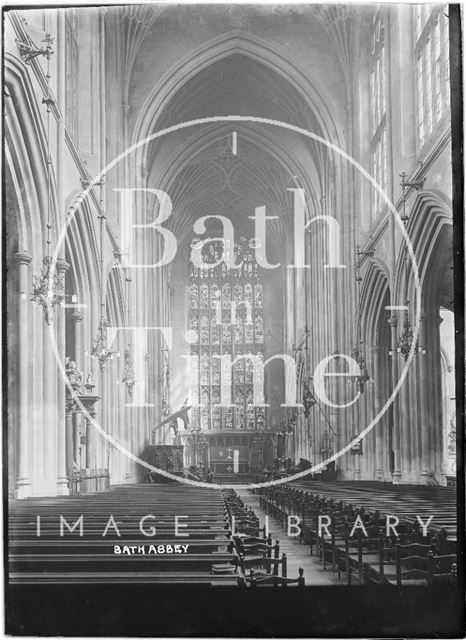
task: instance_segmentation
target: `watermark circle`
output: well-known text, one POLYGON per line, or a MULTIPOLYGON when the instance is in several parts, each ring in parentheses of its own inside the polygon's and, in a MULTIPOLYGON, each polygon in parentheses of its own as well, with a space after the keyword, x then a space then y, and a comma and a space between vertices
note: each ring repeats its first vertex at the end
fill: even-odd
POLYGON ((348 452, 368 434, 385 414, 393 402, 406 378, 415 354, 419 334, 421 311, 420 304, 421 292, 418 268, 413 248, 404 224, 394 205, 384 190, 368 172, 353 158, 338 146, 311 131, 284 122, 262 117, 230 115, 201 118, 173 125, 152 134, 135 143, 112 160, 90 183, 68 208, 64 227, 60 233, 51 260, 48 296, 51 296, 56 266, 61 246, 64 245, 67 230, 79 206, 90 194, 92 189, 101 183, 105 175, 127 156, 152 141, 180 130, 203 125, 223 123, 248 122, 285 129, 304 136, 322 144, 336 153, 358 170, 378 192, 392 214, 402 233, 411 262, 415 292, 415 321, 413 327, 411 347, 398 380, 386 402, 369 424, 353 440, 323 461, 312 466, 308 469, 283 478, 249 484, 220 484, 191 480, 155 467, 130 451, 103 429, 89 412, 75 392, 67 376, 55 339, 53 321, 49 326, 52 346, 59 370, 76 404, 96 431, 114 447, 138 464, 153 472, 182 483, 199 487, 225 489, 235 489, 242 488, 255 489, 288 483, 319 471, 348 452))

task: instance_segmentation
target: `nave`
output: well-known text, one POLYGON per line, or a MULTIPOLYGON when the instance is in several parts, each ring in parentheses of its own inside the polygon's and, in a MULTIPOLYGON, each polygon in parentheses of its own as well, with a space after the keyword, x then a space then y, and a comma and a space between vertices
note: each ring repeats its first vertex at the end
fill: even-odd
POLYGON ((33 498, 12 503, 9 520, 9 567, 11 584, 100 584, 109 583, 136 584, 206 584, 214 586, 255 586, 262 584, 277 586, 316 586, 346 584, 432 585, 441 582, 455 583, 457 576, 455 501, 454 491, 439 487, 433 492, 418 486, 393 487, 367 482, 353 484, 307 481, 255 489, 203 489, 176 483, 113 487, 110 491, 73 497, 33 498), (386 516, 392 517, 393 530, 386 527, 386 516))
POLYGON ((51 609, 68 613, 81 597, 88 608, 73 633, 89 620, 94 632, 110 616, 120 637, 134 619, 144 635, 154 636, 154 623, 167 619, 162 635, 213 635, 207 624, 220 620, 226 638, 234 633, 211 594, 225 596, 234 623, 254 621, 245 636, 290 637, 331 636, 332 622, 339 618, 338 638, 366 622, 367 638, 382 633, 373 607, 384 609, 384 637, 406 637, 421 622, 427 638, 455 625, 452 593, 462 581, 461 529, 456 516, 457 451, 463 440, 461 385, 461 344, 455 342, 462 295, 454 281, 463 268, 454 227, 464 214, 457 178, 462 169, 460 105, 449 89, 459 82, 459 9, 456 5, 402 4, 179 5, 169 2, 87 7, 14 8, 5 12, 4 31, 5 342, 7 359, 5 433, 8 462, 8 586, 20 633, 26 613, 62 636, 51 609), (415 592, 422 615, 407 611, 408 592, 415 592), (432 519, 425 537, 416 515, 432 519), (386 516, 398 516, 396 531, 386 529, 386 516), (189 607, 197 621, 191 628, 183 620, 189 607), (404 608, 409 621, 402 631, 397 614, 404 608), (37 593, 49 596, 47 609, 38 606, 37 593), (399 607, 389 607, 390 594, 401 594, 399 607), (300 602, 298 617, 283 602, 300 602), (328 593, 343 594, 336 607, 328 593), (255 489, 250 484, 287 482, 255 489), (195 585, 187 599, 176 594, 195 585), (116 597, 129 585, 132 597, 116 597), (243 607, 230 607, 238 593, 243 607), (313 599, 312 587, 327 593, 313 599), (323 626, 312 624, 322 612, 323 626))
POLYGON ((229 485, 314 467, 329 479, 443 486, 456 484, 455 296, 454 285, 452 154, 448 6, 311 5, 282 9, 159 6, 147 5, 9 11, 5 23, 5 152, 8 390, 8 496, 16 499, 90 493, 147 479, 141 457, 153 455, 151 465, 173 475, 189 474, 229 485), (353 158, 388 196, 386 200, 346 158, 353 158), (284 126, 265 126, 259 119, 271 119, 284 126), (208 118, 203 125, 187 127, 188 122, 208 118), (127 156, 125 151, 142 141, 148 141, 127 156), (155 138, 167 126, 180 129, 155 138), (397 50, 405 63, 401 74, 397 50))
POLYGON ((314 584, 331 584, 335 581, 326 576, 319 576, 312 560, 296 540, 291 543, 285 539, 286 533, 272 523, 266 533, 257 497, 244 494, 245 501, 234 491, 180 486, 175 483, 170 485, 149 485, 134 487, 116 487, 108 492, 74 498, 32 499, 15 504, 10 513, 9 532, 12 541, 9 548, 10 578, 12 584, 99 584, 110 583, 133 584, 207 584, 215 586, 252 585, 261 579, 270 579, 272 583, 296 585, 299 572, 316 573, 314 584), (256 576, 253 581, 251 573, 256 568, 256 576))

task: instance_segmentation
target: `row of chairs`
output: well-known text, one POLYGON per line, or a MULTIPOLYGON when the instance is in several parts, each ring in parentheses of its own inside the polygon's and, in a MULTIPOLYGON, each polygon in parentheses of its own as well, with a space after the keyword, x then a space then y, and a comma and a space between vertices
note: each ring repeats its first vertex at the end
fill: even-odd
POLYGON ((425 519, 432 515, 429 529, 436 534, 440 554, 454 553, 457 540, 456 491, 449 487, 434 487, 422 485, 399 485, 377 481, 355 481, 350 483, 341 481, 325 482, 313 480, 293 483, 294 488, 300 488, 315 495, 322 495, 355 507, 363 506, 367 512, 396 513, 405 523, 419 526, 416 515, 420 515, 425 519))
POLYGON ((223 492, 227 512, 232 533, 230 550, 235 554, 235 563, 212 565, 212 574, 233 573, 237 575, 239 585, 255 587, 264 585, 281 586, 285 587, 296 584, 301 588, 305 585, 303 568, 299 568, 299 574, 297 578, 289 578, 287 574, 287 557, 285 553, 280 554, 280 544, 278 539, 273 543, 271 534, 266 535, 265 525, 261 527, 258 517, 251 508, 246 506, 243 500, 234 490, 228 489, 223 492))
POLYGON ((325 568, 330 567, 340 578, 344 576, 347 584, 358 583, 392 583, 400 586, 408 581, 411 585, 416 582, 431 584, 435 582, 456 580, 457 570, 456 557, 442 532, 429 532, 425 537, 418 522, 400 521, 396 528, 396 536, 392 530, 386 531, 386 521, 379 511, 371 512, 362 507, 357 507, 340 500, 283 485, 265 488, 260 491, 260 503, 265 512, 286 528, 289 516, 297 516, 300 521, 300 541, 310 546, 310 553, 316 555, 325 568), (323 524, 328 525, 319 529, 319 515, 323 524), (354 527, 356 521, 360 526, 354 527))

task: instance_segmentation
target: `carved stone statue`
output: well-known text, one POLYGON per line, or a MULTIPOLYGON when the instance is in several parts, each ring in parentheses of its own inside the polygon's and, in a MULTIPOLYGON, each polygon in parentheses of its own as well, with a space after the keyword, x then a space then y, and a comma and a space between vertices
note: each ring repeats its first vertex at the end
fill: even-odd
POLYGON ((87 376, 86 382, 84 386, 85 386, 86 392, 87 394, 91 395, 95 387, 95 385, 92 372, 89 372, 87 376))
POLYGON ((67 363, 66 373, 70 383, 72 387, 75 391, 79 391, 83 384, 83 374, 78 368, 75 362, 70 359, 67 363))

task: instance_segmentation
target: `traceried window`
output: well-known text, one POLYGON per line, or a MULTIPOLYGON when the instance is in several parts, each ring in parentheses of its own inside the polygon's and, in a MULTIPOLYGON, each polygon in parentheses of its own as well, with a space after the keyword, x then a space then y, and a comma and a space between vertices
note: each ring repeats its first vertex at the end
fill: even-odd
MULTIPOLYGON (((191 331, 191 357, 191 400, 198 403, 202 406, 191 410, 192 426, 199 426, 204 430, 255 429, 260 409, 253 406, 253 377, 254 367, 252 358, 237 356, 256 356, 256 362, 264 363, 264 291, 252 245, 244 236, 234 247, 235 263, 243 261, 240 269, 228 269, 224 262, 212 269, 200 269, 190 264, 190 294, 189 327, 191 331), (221 407, 222 387, 225 383, 231 387, 231 408, 221 407), (233 365, 230 372, 222 371, 220 355, 230 354, 233 365)), ((222 243, 209 242, 203 251, 203 261, 213 263, 218 261, 222 252, 222 243)))
POLYGON ((77 145, 78 141, 78 102, 79 98, 78 79, 78 71, 79 59, 77 37, 77 19, 74 9, 69 9, 65 11, 65 29, 66 33, 65 56, 65 72, 66 76, 65 103, 65 110, 66 124, 72 138, 77 145))
MULTIPOLYGON (((387 136, 386 91, 386 64, 385 31, 383 19, 380 13, 374 19, 372 31, 371 56, 370 91, 371 113, 370 121, 371 135, 371 170, 372 176, 380 187, 385 190, 387 186, 387 136)), ((380 211, 384 201, 378 190, 372 188, 372 215, 374 219, 380 211)))
POLYGON ((416 36, 415 56, 416 60, 417 126, 418 149, 422 147, 426 141, 436 131, 436 126, 449 109, 449 55, 448 6, 433 7, 425 4, 416 6, 416 18, 415 22, 416 36))

